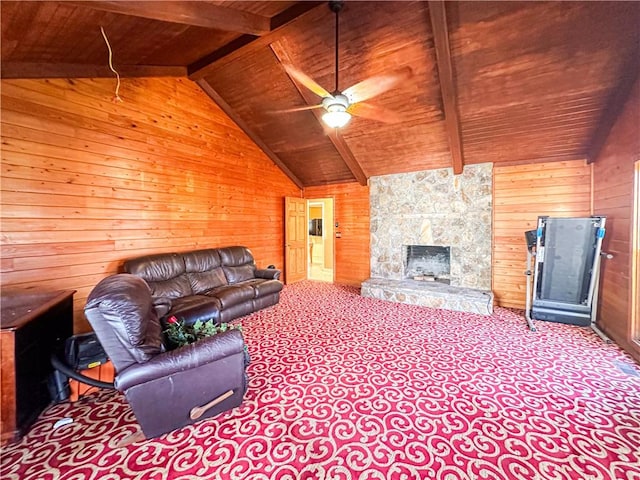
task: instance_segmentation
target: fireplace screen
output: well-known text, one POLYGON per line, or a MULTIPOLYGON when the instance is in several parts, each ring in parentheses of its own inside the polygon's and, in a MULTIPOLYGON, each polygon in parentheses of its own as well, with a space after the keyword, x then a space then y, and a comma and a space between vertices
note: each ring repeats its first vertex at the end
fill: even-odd
POLYGON ((428 281, 435 281, 450 284, 450 247, 417 245, 403 245, 404 273, 405 278, 410 279, 428 281))

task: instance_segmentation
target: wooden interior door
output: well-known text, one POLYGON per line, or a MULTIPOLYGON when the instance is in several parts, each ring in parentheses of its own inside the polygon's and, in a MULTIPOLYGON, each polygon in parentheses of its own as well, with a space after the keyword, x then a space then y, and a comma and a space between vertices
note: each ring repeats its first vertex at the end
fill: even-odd
POLYGON ((632 286, 631 295, 632 311, 630 339, 632 344, 636 349, 640 350, 640 160, 635 162, 634 173, 634 200, 632 226, 633 224, 632 239, 632 273, 631 278, 632 286))
POLYGON ((285 197, 285 283, 290 284, 306 279, 307 275, 307 226, 306 207, 307 203, 305 199, 289 197, 285 197))

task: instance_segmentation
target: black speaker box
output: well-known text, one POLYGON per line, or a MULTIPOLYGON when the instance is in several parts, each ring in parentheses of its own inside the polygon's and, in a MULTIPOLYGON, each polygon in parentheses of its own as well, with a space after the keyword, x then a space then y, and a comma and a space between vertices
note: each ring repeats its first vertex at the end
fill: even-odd
POLYGON ((73 369, 79 371, 94 367, 102 364, 106 362, 108 358, 103 348, 99 342, 95 333, 88 333, 73 336, 67 339, 65 346, 65 362, 73 369))

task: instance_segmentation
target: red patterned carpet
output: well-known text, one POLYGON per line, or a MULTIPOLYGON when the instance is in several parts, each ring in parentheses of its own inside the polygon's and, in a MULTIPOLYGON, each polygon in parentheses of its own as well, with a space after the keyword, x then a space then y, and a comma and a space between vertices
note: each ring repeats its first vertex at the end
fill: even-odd
POLYGON ((524 318, 499 307, 491 318, 389 303, 360 297, 356 289, 321 283, 304 282, 284 289, 280 305, 241 319, 252 356, 250 387, 242 407, 156 439, 116 449, 114 445, 136 429, 133 415, 120 395, 103 391, 72 405, 62 404, 47 409, 21 443, 2 449, 2 479, 325 479, 339 480, 356 479, 528 479, 640 479, 640 377, 632 375, 640 369, 615 346, 607 345, 587 329, 538 321, 538 333, 528 332, 524 318), (53 424, 63 416, 73 416, 75 423, 53 430, 53 424), (631 368, 631 374, 620 371, 620 366, 631 368))

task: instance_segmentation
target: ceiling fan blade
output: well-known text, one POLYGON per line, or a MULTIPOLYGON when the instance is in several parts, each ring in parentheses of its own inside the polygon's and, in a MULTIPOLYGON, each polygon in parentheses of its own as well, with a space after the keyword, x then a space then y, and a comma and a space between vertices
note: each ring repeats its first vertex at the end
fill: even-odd
POLYGON ((321 103, 320 105, 310 105, 290 108, 272 111, 269 113, 284 113, 302 111, 310 110, 315 109, 322 108, 322 107, 321 103))
POLYGON ((351 103, 355 103, 364 101, 380 94, 390 89, 399 83, 407 80, 412 77, 413 73, 409 66, 397 70, 393 73, 373 76, 354 85, 341 92, 348 97, 351 103))
POLYGON ((392 124, 403 122, 403 116, 397 113, 382 107, 380 107, 360 102, 352 105, 346 110, 353 115, 385 123, 392 124))
POLYGON ((292 66, 287 64, 282 64, 287 73, 301 84, 317 95, 323 98, 328 97, 332 97, 332 95, 307 75, 299 70, 292 66))

